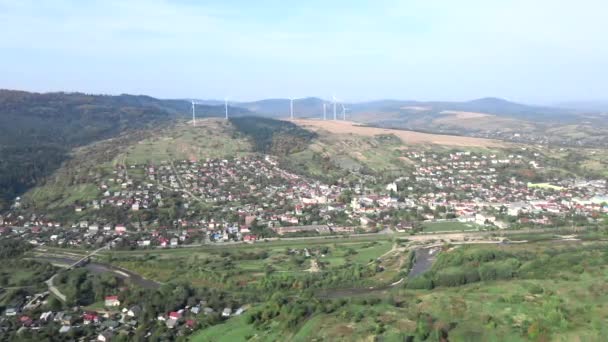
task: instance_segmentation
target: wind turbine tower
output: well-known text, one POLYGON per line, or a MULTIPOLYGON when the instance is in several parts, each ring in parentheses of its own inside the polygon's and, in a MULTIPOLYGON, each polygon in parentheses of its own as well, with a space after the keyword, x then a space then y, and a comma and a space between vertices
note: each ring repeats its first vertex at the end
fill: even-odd
POLYGON ((327 103, 323 102, 323 120, 326 120, 326 104, 327 103))
POLYGON ((195 106, 195 102, 196 101, 192 100, 192 120, 193 126, 196 126, 196 121, 195 106))
POLYGON ((225 101, 225 119, 228 120, 228 100, 226 96, 225 101))
POLYGON ((292 121, 294 119, 293 112, 293 98, 290 98, 290 117, 292 121))
POLYGON ((342 110, 343 120, 344 121, 346 121, 346 115, 345 117, 346 111, 346 106, 345 108, 344 104, 341 103, 342 110))
POLYGON ((333 120, 337 120, 336 107, 337 103, 336 105, 336 97, 334 96, 332 96, 333 104, 333 120))

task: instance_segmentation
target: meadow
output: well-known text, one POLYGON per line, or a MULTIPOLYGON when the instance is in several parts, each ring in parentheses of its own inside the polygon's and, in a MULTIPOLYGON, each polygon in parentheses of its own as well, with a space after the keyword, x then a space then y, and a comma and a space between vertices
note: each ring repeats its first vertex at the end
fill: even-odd
POLYGON ((130 270, 147 278, 161 282, 183 281, 202 286, 212 286, 225 289, 238 288, 248 285, 257 286, 261 280, 270 275, 283 276, 298 275, 320 271, 329 271, 349 265, 368 265, 392 250, 394 243, 389 238, 372 241, 365 239, 339 239, 335 240, 327 239, 300 241, 277 241, 252 245, 235 245, 230 248, 206 247, 174 249, 161 249, 137 251, 115 251, 102 253, 99 259, 130 270), (313 260, 317 264, 318 270, 312 268, 313 260))
MULTIPOLYGON (((550 241, 499 247, 475 245, 455 248, 447 246, 443 253, 445 260, 435 264, 433 271, 438 271, 457 261, 493 253, 503 253, 520 263, 515 273, 510 279, 480 281, 458 286, 439 286, 431 290, 415 290, 402 287, 353 295, 335 300, 339 303, 329 312, 314 312, 290 330, 271 324, 260 326, 253 325, 244 317, 233 318, 224 323, 201 331, 193 337, 193 341, 226 341, 223 336, 230 336, 230 341, 271 341, 279 339, 286 341, 330 340, 335 341, 366 341, 380 338, 384 341, 437 341, 443 338, 456 341, 601 341, 608 331, 604 323, 608 316, 608 290, 605 280, 608 275, 608 255, 605 242, 565 242, 557 243, 550 241)), ((496 262, 488 259, 480 264, 496 262)))
POLYGON ((424 222, 422 225, 422 232, 440 232, 461 231, 466 231, 477 230, 478 226, 473 224, 469 224, 458 222, 447 221, 443 222, 424 222))
POLYGON ((198 121, 195 127, 185 123, 179 124, 161 133, 132 145, 122 154, 117 156, 117 160, 123 159, 129 165, 136 164, 140 165, 149 163, 158 164, 164 161, 177 160, 203 160, 207 158, 234 158, 251 154, 251 143, 243 137, 238 136, 232 126, 223 120, 215 119, 203 119, 198 121))

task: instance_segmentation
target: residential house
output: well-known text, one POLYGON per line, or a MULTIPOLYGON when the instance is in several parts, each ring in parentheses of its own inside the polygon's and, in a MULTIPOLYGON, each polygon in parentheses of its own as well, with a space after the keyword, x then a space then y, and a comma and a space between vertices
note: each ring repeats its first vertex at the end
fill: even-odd
POLYGON ((83 316, 83 323, 86 325, 97 323, 99 322, 99 316, 94 312, 85 312, 83 316))
POLYGON ((97 341, 106 342, 111 341, 111 340, 114 335, 112 331, 107 330, 99 334, 97 338, 97 341))
POLYGON ((127 315, 130 317, 138 317, 142 311, 140 306, 136 305, 134 305, 128 310, 127 315))
POLYGON ((106 307, 115 307, 120 305, 120 300, 119 302, 118 296, 112 295, 114 296, 106 296, 104 302, 106 307))

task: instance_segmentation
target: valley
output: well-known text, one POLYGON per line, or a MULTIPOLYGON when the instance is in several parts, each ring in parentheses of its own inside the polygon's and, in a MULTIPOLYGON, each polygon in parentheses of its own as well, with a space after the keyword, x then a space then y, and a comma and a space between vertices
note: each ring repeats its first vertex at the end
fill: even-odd
MULTIPOLYGON (((122 130, 109 137, 75 145, 48 176, 6 203, 0 217, 0 239, 8 248, 1 276, 0 305, 11 314, 0 327, 13 336, 18 332, 13 317, 29 317, 32 321, 24 336, 47 336, 66 329, 65 336, 93 337, 112 325, 112 333, 135 339, 190 339, 195 341, 352 340, 491 340, 506 336, 512 340, 542 340, 578 334, 594 341, 604 333, 599 324, 606 316, 600 288, 606 265, 605 251, 608 234, 606 150, 598 147, 537 144, 500 139, 372 126, 364 122, 307 119, 281 120, 240 115, 231 118, 201 117, 193 123, 178 115, 165 121, 122 130), (72 304, 79 307, 70 320, 43 321, 33 318, 45 314, 64 317, 72 304), (575 284, 584 284, 588 292, 582 294, 575 284), (62 268, 81 259, 74 269, 62 268)), ((485 121, 502 122, 495 114, 442 108, 440 124, 472 127, 485 121)))
POLYGON ((608 48, 606 41, 607 1, 393 1, 100 1, 0 1, 0 223, 0 342, 520 342, 604 342, 608 335, 608 48))

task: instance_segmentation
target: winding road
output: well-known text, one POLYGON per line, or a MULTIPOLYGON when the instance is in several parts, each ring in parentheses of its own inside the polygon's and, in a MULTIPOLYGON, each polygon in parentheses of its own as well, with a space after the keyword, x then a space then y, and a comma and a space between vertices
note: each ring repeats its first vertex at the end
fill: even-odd
MULTIPOLYGON (((76 260, 72 259, 65 259, 68 266, 65 270, 73 269, 87 260, 91 257, 95 255, 102 250, 109 248, 109 244, 95 250, 92 252, 81 258, 76 260)), ((65 302, 67 297, 54 285, 54 280, 60 272, 64 271, 64 270, 60 270, 52 276, 47 280, 45 282, 49 289, 49 291, 62 301, 65 302)), ((45 257, 44 260, 47 261, 51 261, 52 258, 45 257)))
MULTIPOLYGON (((90 262, 82 266, 85 268, 94 273, 112 273, 118 277, 129 281, 141 287, 145 288, 154 289, 160 287, 162 284, 158 282, 144 278, 140 275, 126 269, 116 266, 98 262, 90 262)), ((65 257, 49 256, 51 257, 41 257, 36 259, 48 261, 54 264, 68 265, 75 260, 65 257)))

